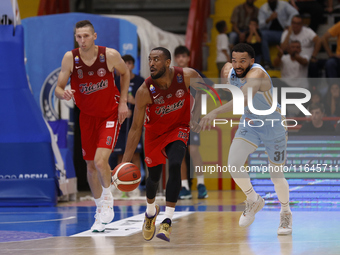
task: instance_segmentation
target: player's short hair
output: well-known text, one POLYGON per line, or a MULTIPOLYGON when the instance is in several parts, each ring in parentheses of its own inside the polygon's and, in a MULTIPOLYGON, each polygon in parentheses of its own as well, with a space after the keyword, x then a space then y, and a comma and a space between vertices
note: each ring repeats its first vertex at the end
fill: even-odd
POLYGON ((92 23, 88 20, 81 20, 83 21, 78 21, 75 26, 75 30, 76 29, 88 26, 92 28, 93 32, 94 31, 94 27, 92 23))
POLYGON ((223 33, 225 28, 227 25, 225 21, 223 20, 220 21, 215 24, 215 26, 219 33, 223 33))
POLYGON ((247 52, 248 54, 251 58, 255 58, 255 52, 253 48, 253 47, 248 44, 244 43, 240 43, 236 44, 232 49, 231 54, 231 56, 233 52, 247 52))
POLYGON ((152 51, 162 51, 163 55, 164 55, 166 60, 170 59, 171 61, 171 54, 169 50, 163 47, 155 47, 157 48, 153 48, 152 51))
POLYGON ((188 48, 186 46, 180 45, 181 46, 177 46, 175 49, 174 54, 176 56, 180 54, 188 54, 186 55, 190 56, 190 52, 188 48))
POLYGON ((308 107, 309 112, 310 111, 318 109, 321 109, 319 110, 323 113, 325 113, 325 109, 323 104, 321 103, 314 103, 312 104, 308 107))
POLYGON ((132 61, 134 65, 135 63, 135 59, 133 58, 134 57, 128 54, 127 54, 123 56, 122 55, 122 59, 125 61, 123 62, 132 61))

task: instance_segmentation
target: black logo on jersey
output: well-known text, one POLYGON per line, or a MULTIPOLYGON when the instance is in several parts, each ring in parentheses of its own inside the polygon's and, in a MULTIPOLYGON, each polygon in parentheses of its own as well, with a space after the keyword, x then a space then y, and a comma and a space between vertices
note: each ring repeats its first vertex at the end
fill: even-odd
POLYGON ((93 93, 100 90, 105 89, 108 87, 108 80, 101 80, 101 81, 95 84, 94 85, 91 81, 88 85, 88 83, 81 84, 79 85, 80 89, 79 89, 81 93, 85 94, 86 95, 93 93))
POLYGON ((155 112, 156 114, 161 116, 162 117, 164 115, 177 110, 182 108, 184 104, 185 100, 184 98, 183 100, 179 100, 179 101, 173 104, 159 107, 157 107, 155 112))

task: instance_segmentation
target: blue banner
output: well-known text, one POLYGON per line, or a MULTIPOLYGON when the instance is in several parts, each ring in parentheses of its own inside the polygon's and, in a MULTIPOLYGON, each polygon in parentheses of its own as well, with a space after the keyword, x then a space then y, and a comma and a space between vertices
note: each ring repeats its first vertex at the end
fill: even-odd
POLYGON ((3 61, 0 62, 0 114, 1 118, 0 125, 0 153, 1 157, 0 164, 0 206, 17 205, 56 205, 57 199, 58 183, 56 177, 54 158, 51 145, 51 137, 40 110, 35 101, 28 86, 24 64, 23 37, 23 27, 20 25, 15 28, 15 34, 13 26, 0 26, 0 57, 3 61))
POLYGON ((60 68, 62 59, 65 53, 75 48, 74 33, 74 28, 76 23, 81 20, 90 20, 93 25, 98 36, 96 41, 96 45, 104 46, 116 49, 121 55, 130 54, 137 60, 137 27, 128 21, 114 18, 105 17, 98 15, 78 13, 69 13, 65 14, 50 15, 27 18, 22 21, 25 33, 25 49, 27 61, 26 68, 37 105, 43 105, 41 101, 47 99, 40 97, 41 90, 44 84, 54 87, 56 86, 58 75, 58 68, 60 68))

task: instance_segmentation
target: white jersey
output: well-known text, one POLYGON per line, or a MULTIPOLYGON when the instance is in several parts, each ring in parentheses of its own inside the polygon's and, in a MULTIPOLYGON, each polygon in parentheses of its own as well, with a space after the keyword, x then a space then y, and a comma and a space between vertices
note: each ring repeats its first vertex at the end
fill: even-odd
MULTIPOLYGON (((253 105, 256 110, 267 110, 271 108, 272 107, 273 99, 272 95, 273 93, 273 85, 271 79, 269 75, 266 71, 261 65, 255 63, 251 66, 250 70, 254 68, 258 68, 265 72, 266 74, 269 78, 271 82, 271 86, 270 90, 264 92, 258 91, 255 95, 253 99, 253 105)), ((269 115, 258 115, 251 113, 247 105, 246 107, 245 105, 244 114, 241 119, 245 118, 254 119, 282 119, 281 112, 281 107, 277 102, 277 106, 275 111, 269 115)), ((232 68, 228 78, 229 81, 231 85, 234 85, 241 89, 246 83, 246 79, 244 78, 238 78, 234 69, 235 68, 232 68)))

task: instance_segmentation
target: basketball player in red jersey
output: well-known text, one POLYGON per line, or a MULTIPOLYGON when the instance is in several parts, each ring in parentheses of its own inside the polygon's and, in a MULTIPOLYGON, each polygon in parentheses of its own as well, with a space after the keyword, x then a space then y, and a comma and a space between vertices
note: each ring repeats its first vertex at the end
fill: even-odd
POLYGON ((97 208, 95 217, 96 219, 91 229, 94 232, 103 232, 105 229, 105 224, 110 222, 114 219, 113 204, 113 199, 110 188, 111 184, 111 171, 108 160, 117 140, 121 123, 125 120, 128 112, 127 103, 127 95, 130 78, 128 69, 118 52, 113 49, 94 45, 97 35, 91 22, 87 20, 77 22, 75 30, 75 38, 79 46, 79 48, 66 52, 62 61, 61 71, 59 75, 55 94, 60 99, 70 100, 73 99, 80 110, 80 115, 79 119, 81 132, 81 137, 83 157, 87 164, 87 177, 97 208), (114 82, 114 69, 117 69, 121 75, 121 95, 114 82), (71 78, 71 89, 64 90, 70 76, 71 78))
MULTIPOLYGON (((135 109, 132 126, 129 132, 125 151, 122 161, 127 162, 131 160, 141 135, 142 131, 145 113, 146 113, 145 125, 145 161, 148 167, 149 175, 146 181, 146 187, 147 207, 142 231, 144 239, 148 241, 153 238, 156 230, 155 225, 156 218, 159 213, 159 206, 155 204, 155 198, 162 171, 162 165, 166 163, 166 157, 168 158, 169 166, 169 177, 166 188, 166 207, 164 217, 159 231, 157 237, 170 242, 171 222, 174 213, 175 207, 181 187, 181 165, 185 152, 190 130, 190 96, 189 85, 196 87, 201 87, 199 83, 190 84, 190 78, 200 78, 200 75, 194 70, 190 68, 170 67, 171 59, 171 55, 169 51, 162 47, 157 47, 152 50, 149 56, 149 64, 151 77, 147 78, 138 90, 135 99, 135 109)), ((196 98, 198 97, 200 93, 196 93, 196 98)))

